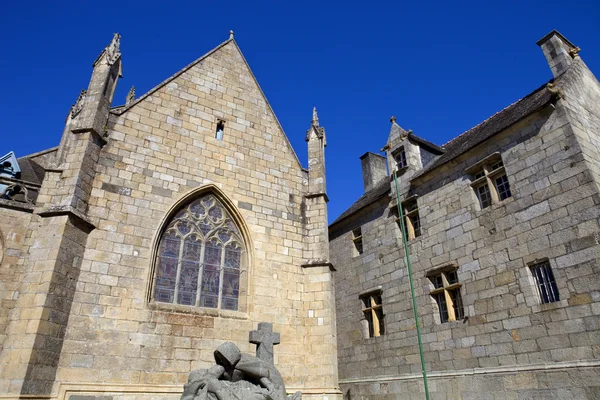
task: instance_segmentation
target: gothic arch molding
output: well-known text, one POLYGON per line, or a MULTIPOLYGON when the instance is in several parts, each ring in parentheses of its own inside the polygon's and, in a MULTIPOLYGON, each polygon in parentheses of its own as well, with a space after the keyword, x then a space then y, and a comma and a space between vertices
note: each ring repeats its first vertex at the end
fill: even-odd
MULTIPOLYGON (((176 310, 182 308, 204 310, 227 310, 224 293, 223 272, 218 280, 218 306, 212 306, 203 305, 201 286, 203 270, 199 272, 196 303, 187 305, 178 303, 182 297, 177 297, 171 302, 156 298, 157 292, 157 285, 163 280, 159 276, 159 260, 161 248, 169 239, 165 235, 173 235, 173 224, 182 222, 181 216, 183 211, 190 215, 191 207, 206 205, 206 215, 208 215, 208 209, 221 207, 224 211, 224 220, 231 220, 233 230, 227 246, 222 242, 222 253, 220 270, 225 270, 224 262, 227 258, 227 250, 230 244, 240 245, 239 267, 239 292, 236 312, 246 312, 249 299, 248 293, 250 285, 253 255, 251 238, 249 229, 239 209, 220 188, 213 184, 207 184, 191 190, 183 195, 167 211, 159 224, 154 237, 150 261, 151 265, 147 289, 147 299, 150 304, 176 310)), ((199 266, 204 267, 207 256, 204 252, 209 250, 208 237, 202 240, 202 255, 198 262, 199 266)), ((180 256, 177 268, 182 270, 182 256, 180 256)), ((182 272, 177 271, 177 285, 179 285, 179 278, 182 272)), ((207 232, 197 232, 201 235, 207 232)))

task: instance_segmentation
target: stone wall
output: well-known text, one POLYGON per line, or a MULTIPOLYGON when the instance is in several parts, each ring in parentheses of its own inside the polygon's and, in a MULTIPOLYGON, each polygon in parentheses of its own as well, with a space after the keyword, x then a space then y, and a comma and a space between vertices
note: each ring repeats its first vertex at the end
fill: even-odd
MULTIPOLYGON (((579 398, 596 398, 598 390, 594 383, 598 372, 600 280, 594 270, 600 255, 598 218, 600 214, 598 188, 582 149, 590 146, 570 130, 570 103, 562 99, 553 107, 542 110, 461 156, 441 169, 411 181, 400 179, 401 199, 409 192, 417 194, 423 235, 409 242, 427 371, 431 374, 434 398, 579 398), (494 152, 501 153, 513 196, 482 210, 465 169, 494 152), (441 324, 435 300, 428 294, 434 287, 426 273, 450 263, 457 264, 466 319, 441 324), (541 305, 529 266, 532 262, 546 258, 550 261, 560 294, 560 302, 541 305)), ((340 383, 347 399, 382 399, 415 396, 422 391, 419 355, 401 234, 395 220, 394 199, 390 198, 330 228, 332 262, 336 268, 336 294, 340 383), (365 337, 363 312, 359 294, 376 287, 382 288, 385 333, 379 337, 365 337), (351 228, 362 225, 364 254, 351 258, 351 228)))
POLYGON ((11 201, 5 200, 0 200, 0 352, 2 351, 8 325, 11 310, 13 309, 19 294, 19 288, 23 272, 23 267, 28 251, 29 225, 32 218, 31 210, 28 209, 30 205, 18 205, 11 201))
POLYGON ((261 321, 272 322, 281 335, 281 344, 275 348, 275 360, 290 390, 302 390, 319 398, 336 396, 337 378, 335 329, 330 268, 301 268, 306 230, 301 207, 306 190, 307 177, 235 43, 229 41, 201 60, 162 84, 121 113, 112 115, 109 124, 108 144, 101 151, 92 187, 87 216, 97 227, 89 234, 56 376, 57 384, 143 384, 151 387, 183 384, 191 370, 208 366, 214 362, 212 352, 223 341, 234 340, 244 352, 254 352, 254 345, 248 344, 248 333, 261 321), (248 248, 249 267, 244 311, 230 312, 171 305, 152 301, 153 252, 164 219, 179 202, 208 186, 230 200, 233 212, 243 218, 248 248), (217 119, 226 121, 223 141, 215 139, 217 119))

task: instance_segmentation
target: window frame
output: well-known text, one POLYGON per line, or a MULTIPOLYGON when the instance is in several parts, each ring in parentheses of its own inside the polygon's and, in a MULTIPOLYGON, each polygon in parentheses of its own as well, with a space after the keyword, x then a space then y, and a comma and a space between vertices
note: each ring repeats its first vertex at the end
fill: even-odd
POLYGON ((224 132, 226 121, 222 119, 217 119, 215 132, 215 136, 214 136, 217 141, 223 141, 224 136, 224 132), (221 130, 218 129, 221 128, 221 130), (220 136, 219 134, 220 132, 220 136))
POLYGON ((492 154, 470 167, 466 169, 466 172, 471 175, 471 184, 479 203, 481 210, 508 199, 512 197, 511 185, 507 175, 503 161, 499 152, 492 154), (505 177, 505 190, 501 190, 497 180, 505 177), (487 199, 483 197, 484 193, 481 192, 484 187, 485 192, 487 199), (509 193, 506 197, 502 198, 504 193, 509 193))
MULTIPOLYGON (((407 240, 413 240, 418 237, 423 235, 422 223, 420 217, 418 203, 418 198, 415 194, 401 203, 402 207, 401 208, 403 213, 405 230, 407 240), (413 205, 416 206, 409 211, 407 205, 413 205), (412 220, 416 218, 416 222, 412 220)), ((395 220, 402 233, 402 225, 399 217, 396 215, 395 220)))
POLYGON ((398 171, 402 171, 408 168, 408 162, 405 147, 403 144, 402 146, 400 146, 392 152, 392 156, 394 160, 397 172, 398 171), (398 157, 399 157, 402 162, 398 162, 398 157))
POLYGON ((464 304, 462 300, 462 295, 461 291, 462 285, 458 279, 458 266, 454 264, 435 269, 427 273, 427 277, 430 281, 433 288, 428 292, 438 308, 438 312, 440 323, 454 322, 465 319, 464 304), (453 298, 452 294, 457 294, 456 298, 453 298), (442 303, 445 308, 442 308, 442 303))
POLYGON ((385 325, 384 321, 385 317, 383 313, 383 299, 381 286, 361 293, 358 296, 362 306, 362 314, 365 320, 367 321, 369 329, 369 334, 368 338, 379 337, 385 334, 385 325))
POLYGON ((535 288, 534 290, 537 294, 539 304, 548 304, 557 303, 561 301, 557 283, 550 263, 548 259, 543 259, 534 262, 528 265, 529 273, 531 274, 535 288), (540 283, 540 276, 544 281, 540 283), (547 293, 544 295, 543 291, 547 293))
POLYGON ((359 226, 351 231, 352 233, 352 241, 354 246, 353 250, 354 254, 354 257, 356 257, 363 254, 364 252, 364 245, 362 233, 362 226, 359 226))
POLYGON ((224 316, 244 315, 247 308, 247 294, 248 274, 251 258, 248 242, 248 231, 241 216, 233 204, 215 185, 210 184, 197 189, 175 204, 165 216, 156 237, 152 258, 151 278, 148 285, 147 299, 152 308, 195 313, 224 316), (235 239, 231 238, 222 243, 220 247, 220 258, 218 268, 219 279, 218 298, 216 307, 201 305, 203 269, 206 263, 204 255, 209 243, 218 236, 219 227, 214 229, 202 239, 200 250, 201 254, 198 260, 198 274, 196 284, 195 300, 193 304, 180 304, 177 291, 183 264, 189 261, 181 251, 188 234, 184 238, 180 238, 180 250, 177 256, 177 264, 176 279, 171 302, 159 300, 157 294, 160 269, 161 247, 164 239, 170 230, 176 229, 174 223, 179 215, 194 203, 211 195, 215 202, 213 206, 219 205, 223 214, 221 220, 227 223, 227 227, 233 226, 235 239), (234 243, 238 244, 239 262, 237 269, 237 285, 236 308, 225 308, 224 304, 226 279, 224 275, 231 272, 237 268, 227 266, 227 252, 234 243))

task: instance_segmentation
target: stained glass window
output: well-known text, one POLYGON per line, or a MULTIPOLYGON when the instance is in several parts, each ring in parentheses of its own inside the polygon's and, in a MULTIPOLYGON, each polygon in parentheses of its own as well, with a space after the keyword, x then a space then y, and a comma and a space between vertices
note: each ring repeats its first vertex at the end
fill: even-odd
POLYGON ((187 204, 174 216, 165 229, 160 240, 156 261, 156 271, 154 297, 155 301, 194 306, 235 310, 239 308, 240 276, 243 268, 244 252, 244 243, 239 229, 227 211, 214 195, 207 194, 187 204))

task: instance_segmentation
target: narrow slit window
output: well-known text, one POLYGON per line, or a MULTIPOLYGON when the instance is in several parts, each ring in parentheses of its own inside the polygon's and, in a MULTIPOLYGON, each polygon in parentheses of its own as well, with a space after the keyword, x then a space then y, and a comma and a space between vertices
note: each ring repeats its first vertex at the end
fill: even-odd
POLYGON ((560 300, 558 290, 549 261, 547 261, 532 265, 530 269, 535 280, 537 289, 541 303, 544 304, 556 302, 560 300))
POLYGON ((220 141, 224 140, 223 139, 225 123, 226 122, 222 120, 218 120, 216 129, 215 138, 220 141))
POLYGON ((353 230, 352 233, 353 238, 352 238, 354 245, 354 255, 357 256, 361 254, 363 254, 363 244, 361 228, 360 227, 353 230))

